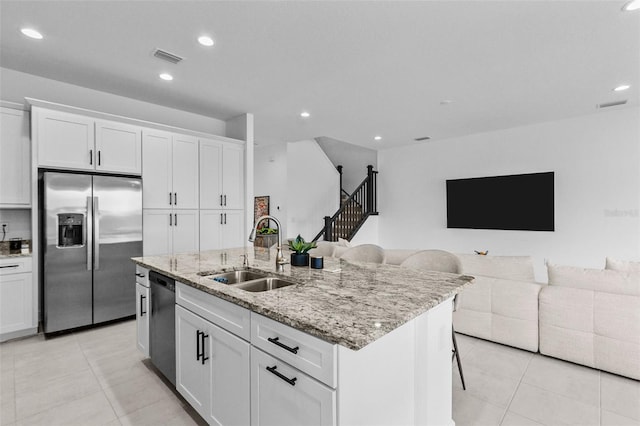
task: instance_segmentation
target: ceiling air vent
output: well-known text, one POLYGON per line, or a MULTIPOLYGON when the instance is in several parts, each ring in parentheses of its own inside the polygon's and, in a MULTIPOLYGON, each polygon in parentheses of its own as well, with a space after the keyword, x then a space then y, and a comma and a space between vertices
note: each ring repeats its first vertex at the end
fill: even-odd
POLYGON ((183 58, 176 55, 160 49, 156 49, 153 54, 153 56, 160 59, 171 63, 176 64, 183 60, 183 58))
POLYGON ((623 105, 627 103, 627 100, 620 100, 622 101, 617 101, 599 104, 598 103, 597 108, 601 109, 602 108, 606 108, 621 105, 623 105))
POLYGON ((428 140, 432 139, 428 136, 423 136, 425 137, 419 137, 414 139, 414 140, 419 142, 422 141, 428 140))

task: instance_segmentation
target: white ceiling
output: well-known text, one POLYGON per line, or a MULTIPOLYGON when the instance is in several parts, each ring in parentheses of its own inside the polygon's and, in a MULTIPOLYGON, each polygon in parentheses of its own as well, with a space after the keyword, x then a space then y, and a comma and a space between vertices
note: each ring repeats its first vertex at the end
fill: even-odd
POLYGON ((255 141, 266 144, 325 136, 376 149, 412 144, 415 137, 430 136, 434 140, 593 113, 599 103, 628 99, 627 107, 640 104, 640 11, 621 12, 624 1, 385 1, 299 2, 127 1, 15 1, 1 0, 0 64, 4 67, 225 120, 247 111, 255 115, 255 141), (150 54, 158 47, 186 58, 176 66, 159 60, 150 54), (46 36, 38 42, 20 35, 21 26, 33 26, 46 36), (217 43, 213 48, 203 48, 195 40, 202 33, 210 33, 217 43), (176 79, 169 83, 157 79, 160 72, 170 71, 176 79), (615 93, 611 88, 623 83, 633 85, 627 92, 615 93), (303 109, 312 113, 308 120, 298 116, 303 109), (373 136, 382 135, 383 141, 375 142, 373 136))

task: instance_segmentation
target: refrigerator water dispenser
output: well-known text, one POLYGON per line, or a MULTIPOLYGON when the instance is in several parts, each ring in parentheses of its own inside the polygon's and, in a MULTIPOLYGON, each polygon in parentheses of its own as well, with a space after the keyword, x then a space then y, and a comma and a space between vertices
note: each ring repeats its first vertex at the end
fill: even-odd
POLYGON ((84 214, 62 213, 57 215, 58 217, 58 247, 75 247, 83 245, 83 236, 84 214))

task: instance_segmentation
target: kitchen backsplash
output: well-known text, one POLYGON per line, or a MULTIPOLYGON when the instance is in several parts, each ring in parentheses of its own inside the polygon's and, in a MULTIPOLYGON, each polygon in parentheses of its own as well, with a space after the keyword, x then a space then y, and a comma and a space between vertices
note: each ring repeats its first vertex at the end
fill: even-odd
POLYGON ((31 240, 32 236, 31 225, 31 209, 0 209, 0 224, 8 223, 8 232, 3 236, 1 227, 0 230, 0 240, 7 242, 12 238, 19 238, 25 240, 31 240))

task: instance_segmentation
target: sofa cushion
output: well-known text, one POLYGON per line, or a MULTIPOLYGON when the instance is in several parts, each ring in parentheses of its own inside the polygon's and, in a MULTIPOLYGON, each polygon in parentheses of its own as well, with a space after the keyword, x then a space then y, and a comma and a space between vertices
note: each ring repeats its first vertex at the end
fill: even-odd
POLYGON ((625 272, 607 269, 603 270, 549 264, 547 265, 549 281, 549 285, 556 286, 579 288, 604 292, 640 296, 640 273, 625 272))
POLYGON ((479 275, 525 281, 534 281, 534 272, 532 258, 528 256, 486 256, 471 254, 456 254, 462 263, 462 273, 470 275, 479 275))
POLYGON ((614 270, 628 272, 640 273, 640 262, 628 261, 624 261, 611 258, 607 256, 606 260, 606 264, 605 269, 610 270, 614 270))

